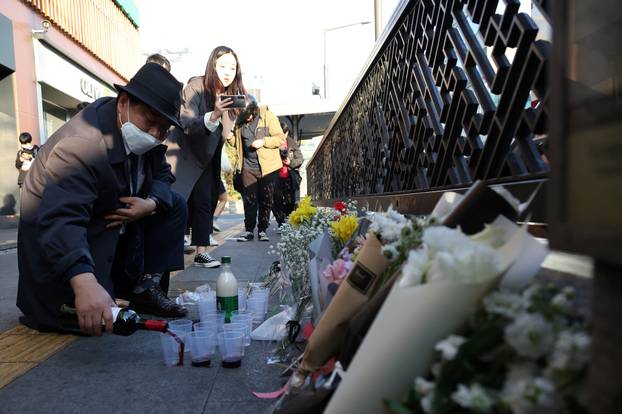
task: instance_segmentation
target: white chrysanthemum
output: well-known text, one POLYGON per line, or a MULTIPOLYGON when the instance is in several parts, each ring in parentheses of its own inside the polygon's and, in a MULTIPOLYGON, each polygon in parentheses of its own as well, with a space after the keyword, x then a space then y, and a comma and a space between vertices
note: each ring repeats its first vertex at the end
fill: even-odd
POLYGON ((421 407, 425 414, 431 413, 432 409, 432 405, 434 394, 435 393, 431 393, 423 397, 420 401, 421 407))
POLYGON ((558 401, 555 395, 555 389, 553 384, 547 379, 540 377, 532 377, 537 369, 530 365, 511 366, 502 391, 501 397, 515 414, 532 414, 556 412, 558 401))
POLYGON ((518 315, 526 311, 527 307, 527 303, 522 296, 508 291, 496 291, 485 297, 483 301, 484 307, 487 312, 504 316, 511 319, 515 318, 518 315))
POLYGON ((394 261, 398 258, 399 254, 398 250, 394 244, 387 244, 389 245, 384 245, 381 249, 383 255, 390 261, 394 261))
POLYGON ((583 368, 590 360, 590 354, 589 350, 591 343, 591 338, 586 332, 580 332, 562 331, 559 335, 555 344, 554 349, 549 361, 550 367, 556 370, 570 370, 577 371, 583 368))
POLYGON ((426 248, 415 250, 411 250, 405 263, 402 270, 402 277, 400 280, 400 287, 407 287, 421 284, 423 276, 427 271, 431 263, 428 256, 426 248))
POLYGON ((435 345, 435 350, 440 351, 444 360, 448 361, 454 359, 460 347, 466 340, 464 337, 456 335, 450 335, 449 337, 435 345))
POLYGON ((436 363, 434 363, 431 368, 431 372, 434 377, 438 379, 440 376, 442 369, 442 363, 438 362, 436 363))
POLYGON ((559 311, 563 313, 569 313, 572 308, 572 303, 568 296, 563 293, 559 293, 553 297, 551 301, 551 305, 559 311))
POLYGON ((469 282, 480 282, 488 280, 500 274, 502 270, 502 263, 500 255, 497 251, 488 246, 473 242, 466 238, 469 242, 464 243, 461 247, 452 251, 439 251, 436 256, 433 266, 429 273, 429 281, 446 280, 469 282))
POLYGON ((435 383, 431 381, 427 381, 427 380, 421 377, 417 377, 415 380, 414 384, 414 388, 418 395, 423 396, 425 396, 433 392, 435 387, 435 383))
POLYGON ((468 387, 462 384, 458 384, 458 389, 452 395, 452 400, 462 407, 465 408, 471 409, 478 412, 489 412, 494 403, 493 399, 480 384, 475 383, 468 387))
POLYGON ((392 243, 400 239, 402 228, 408 224, 409 222, 406 217, 389 207, 388 212, 382 212, 371 215, 371 221, 370 230, 379 235, 383 242, 388 243, 392 243))
POLYGON ((552 348, 555 338, 552 325, 545 320, 542 315, 538 314, 523 313, 517 317, 512 324, 506 326, 504 334, 505 340, 519 355, 536 359, 548 353, 552 348))
POLYGON ((425 229, 422 238, 423 243, 428 246, 430 256, 434 257, 438 251, 451 252, 462 249, 466 245, 473 243, 466 235, 459 230, 450 228, 443 226, 435 226, 425 229))

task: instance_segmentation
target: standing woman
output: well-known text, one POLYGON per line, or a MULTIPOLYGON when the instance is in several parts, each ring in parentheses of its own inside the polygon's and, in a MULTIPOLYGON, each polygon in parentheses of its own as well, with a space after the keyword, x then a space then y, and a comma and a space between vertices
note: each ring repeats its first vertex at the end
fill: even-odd
MULTIPOLYGON (((236 148, 237 156, 235 170, 241 172, 242 184, 241 193, 243 201, 245 218, 245 232, 236 239, 240 242, 247 242, 254 239, 254 230, 257 225, 258 241, 269 241, 266 231, 269 225, 269 221, 278 171, 283 165, 280 156, 279 148, 285 141, 285 136, 282 130, 277 117, 265 106, 257 107, 256 101, 253 105, 249 103, 240 117, 242 122, 236 122, 237 127, 227 135, 227 141, 236 148), (251 112, 250 108, 255 108, 251 112)), ((255 100, 249 95, 250 101, 255 100)))
POLYGON ((178 129, 169 135, 167 157, 178 180, 172 188, 185 196, 188 202, 188 224, 192 231, 192 244, 197 247, 194 265, 204 267, 217 267, 221 264, 205 251, 210 244, 210 236, 213 231, 213 218, 219 195, 221 164, 221 153, 224 141, 223 131, 231 131, 237 111, 230 110, 231 99, 221 100, 220 95, 232 95, 245 94, 241 71, 237 56, 233 50, 225 46, 219 46, 212 51, 207 63, 204 76, 191 78, 183 91, 180 118, 183 130, 178 129))

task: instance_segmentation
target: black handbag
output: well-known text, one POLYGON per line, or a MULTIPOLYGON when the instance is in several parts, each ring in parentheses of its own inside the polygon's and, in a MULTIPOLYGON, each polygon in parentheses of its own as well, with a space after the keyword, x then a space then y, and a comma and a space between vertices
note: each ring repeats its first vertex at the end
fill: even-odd
POLYGON ((236 169, 234 172, 232 182, 233 180, 233 186, 236 191, 240 193, 242 193, 244 187, 243 184, 242 173, 241 171, 236 169))
POLYGON ((290 167, 290 175, 292 182, 293 187, 294 189, 298 189, 302 180, 301 174, 299 173, 297 169, 291 169, 290 167))

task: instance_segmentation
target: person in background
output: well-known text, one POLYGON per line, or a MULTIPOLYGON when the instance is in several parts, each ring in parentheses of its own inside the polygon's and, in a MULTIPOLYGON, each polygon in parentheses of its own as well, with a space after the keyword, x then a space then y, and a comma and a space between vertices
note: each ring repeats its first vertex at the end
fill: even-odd
POLYGON ((91 103, 89 102, 83 101, 76 105, 76 113, 79 112, 85 108, 91 103))
POLYGON ((38 146, 32 144, 32 138, 31 134, 27 132, 22 132, 19 136, 20 149, 17 152, 15 164, 16 169, 19 171, 17 183, 21 190, 25 178, 39 150, 38 146))
POLYGON ((49 138, 39 152, 24 182, 18 233, 18 256, 19 278, 17 305, 25 315, 19 320, 29 327, 40 330, 58 330, 60 305, 67 304, 76 307, 80 328, 85 334, 100 335, 104 323, 108 332, 112 332, 114 297, 129 299, 131 309, 159 316, 180 317, 188 312, 166 296, 167 272, 183 269, 183 234, 186 218, 186 206, 182 197, 170 190, 174 178, 165 159, 166 148, 161 144, 171 124, 179 125, 178 118, 182 85, 168 71, 153 62, 142 66, 126 86, 116 85, 118 97, 102 97, 86 107, 49 138))
MULTIPOLYGON (((225 184, 222 180, 220 180, 219 189, 218 203, 214 213, 213 229, 216 233, 221 231, 220 223, 217 220, 223 212, 225 207, 228 200, 228 197, 225 184)), ((210 238, 210 243, 217 245, 216 241, 210 238)))
POLYGON ((277 117, 265 106, 259 107, 255 104, 246 106, 256 108, 240 123, 236 121, 237 127, 231 130, 227 138, 227 142, 235 147, 237 152, 235 171, 241 171, 242 181, 242 195, 245 219, 245 232, 236 239, 240 242, 246 242, 254 239, 254 230, 256 225, 258 230, 258 240, 263 241, 269 241, 266 231, 269 225, 270 214, 272 207, 275 183, 279 170, 282 166, 279 150, 280 146, 285 142, 285 135, 282 130, 277 117))
POLYGON ((212 51, 207 62, 204 76, 190 78, 183 91, 180 121, 183 128, 177 128, 168 137, 168 147, 167 156, 177 180, 173 188, 188 199, 189 226, 191 230, 191 244, 197 248, 193 263, 196 266, 211 268, 220 266, 220 262, 212 258, 207 251, 213 231, 213 220, 222 186, 221 179, 221 156, 224 140, 223 131, 230 131, 238 112, 231 109, 232 99, 220 99, 220 95, 237 95, 246 93, 243 83, 241 69, 237 55, 230 47, 219 46, 212 51))
POLYGON ((170 72, 171 70, 171 65, 169 60, 164 56, 160 54, 156 53, 151 55, 146 59, 146 63, 154 63, 158 64, 170 72))
POLYGON ((288 125, 282 122, 281 127, 286 136, 286 143, 280 147, 280 151, 283 167, 279 173, 279 177, 276 181, 273 206, 272 210, 278 225, 277 233, 280 233, 280 228, 290 214, 296 207, 297 193, 299 189, 301 178, 298 171, 304 160, 303 156, 296 140, 289 136, 289 130, 288 125))

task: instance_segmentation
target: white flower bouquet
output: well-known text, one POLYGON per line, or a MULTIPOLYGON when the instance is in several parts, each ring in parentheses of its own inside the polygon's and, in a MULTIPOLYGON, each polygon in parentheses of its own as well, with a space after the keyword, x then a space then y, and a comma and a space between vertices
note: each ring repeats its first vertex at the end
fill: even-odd
POLYGON ((394 413, 511 413, 518 414, 541 413, 587 413, 586 392, 586 381, 589 358, 590 337, 585 319, 570 306, 574 293, 572 288, 561 289, 554 286, 532 285, 521 293, 498 289, 483 300, 483 304, 471 319, 463 336, 452 335, 436 344, 436 361, 428 378, 417 377, 405 400, 385 400, 386 411, 394 413))
POLYGON ((523 283, 533 275, 546 254, 546 249, 520 228, 500 215, 493 224, 477 235, 467 236, 458 229, 452 229, 442 226, 430 226, 423 230, 421 247, 409 251, 399 277, 374 320, 327 408, 326 413, 356 412, 361 413, 379 412, 384 408, 382 401, 386 398, 398 399, 416 377, 426 375, 434 361, 436 344, 462 327, 470 315, 474 314, 482 297, 499 283, 506 284, 505 279, 511 280, 513 284, 523 283), (531 266, 523 266, 526 260, 531 266))

